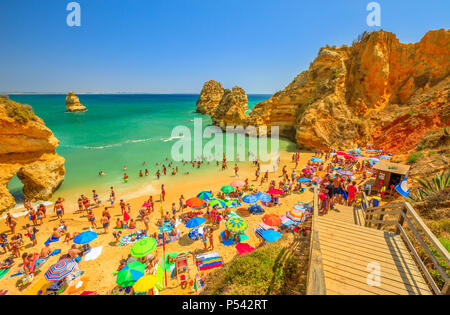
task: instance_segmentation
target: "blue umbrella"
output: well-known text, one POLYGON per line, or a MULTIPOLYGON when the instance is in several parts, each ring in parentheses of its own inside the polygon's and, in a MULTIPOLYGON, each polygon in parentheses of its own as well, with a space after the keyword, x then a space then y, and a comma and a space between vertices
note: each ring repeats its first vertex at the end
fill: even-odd
POLYGON ((318 158, 313 158, 309 161, 316 163, 318 163, 322 162, 322 160, 318 158))
POLYGON ((246 203, 255 203, 259 200, 258 199, 255 195, 247 195, 242 198, 242 200, 246 203))
POLYGON ((50 281, 58 281, 63 279, 73 272, 76 267, 77 267, 77 263, 70 259, 68 260, 62 260, 55 264, 51 266, 45 274, 45 278, 50 281))
POLYGON ((302 179, 301 177, 298 181, 297 179, 297 182, 303 183, 312 181, 311 180, 311 179, 304 177, 302 179))
POLYGON ((388 160, 392 158, 391 157, 384 155, 379 156, 380 159, 384 159, 388 160))
POLYGON ((266 230, 262 231, 262 237, 267 241, 271 243, 276 241, 280 239, 282 235, 280 233, 273 230, 266 230))
POLYGON ((204 223, 205 223, 206 219, 202 217, 194 217, 194 218, 190 220, 186 223, 186 227, 191 228, 193 228, 199 226, 204 223))
POLYGON ((263 202, 270 202, 271 200, 270 194, 269 196, 268 194, 261 192, 259 192, 255 194, 255 197, 259 200, 263 202))
POLYGON ((374 163, 380 162, 380 160, 376 158, 369 158, 369 161, 376 162, 374 163))
POLYGON ((201 199, 206 201, 210 199, 212 197, 212 193, 208 191, 203 191, 196 196, 201 199))
POLYGON ((92 231, 87 231, 77 235, 73 240, 73 241, 75 244, 79 244, 81 245, 86 244, 92 241, 97 238, 97 233, 96 233, 92 231))

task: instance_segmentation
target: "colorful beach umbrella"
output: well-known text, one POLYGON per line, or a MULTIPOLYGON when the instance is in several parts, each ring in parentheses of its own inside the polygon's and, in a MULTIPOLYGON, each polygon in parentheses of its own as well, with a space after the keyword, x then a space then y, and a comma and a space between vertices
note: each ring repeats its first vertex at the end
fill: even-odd
POLYGON ((134 244, 130 251, 131 256, 137 258, 141 258, 153 253, 157 246, 157 242, 156 239, 152 238, 145 238, 140 240, 134 244))
POLYGON ((345 176, 352 176, 353 174, 354 173, 350 171, 338 170, 338 173, 345 176))
POLYGON ((300 183, 311 182, 311 179, 304 177, 301 178, 296 181, 300 183))
POLYGON ((255 248, 246 243, 238 243, 235 247, 238 252, 239 255, 244 255, 252 252, 256 249, 255 248))
POLYGON ((249 195, 244 196, 242 199, 243 202, 248 203, 256 203, 258 200, 258 198, 254 195, 249 194, 249 195))
POLYGON ((133 286, 134 291, 137 292, 141 293, 146 292, 149 290, 153 289, 159 281, 159 280, 156 275, 144 275, 143 277, 139 278, 139 279, 133 286))
POLYGON ((76 262, 71 259, 67 259, 69 260, 62 260, 55 264, 51 266, 45 274, 44 277, 45 275, 46 280, 53 281, 58 281, 63 279, 73 272, 77 266, 78 266, 76 262))
POLYGON ((300 210, 294 209, 287 213, 287 217, 292 220, 294 221, 301 222, 304 216, 304 212, 300 210))
POLYGON ((267 191, 268 194, 273 195, 282 195, 283 193, 283 191, 278 189, 269 189, 271 190, 267 191))
POLYGON ((264 202, 270 202, 271 200, 271 199, 270 195, 262 192, 259 192, 254 195, 259 201, 264 202))
POLYGON ((78 234, 73 240, 73 241, 75 244, 79 244, 81 245, 86 244, 92 241, 97 238, 97 233, 96 233, 92 231, 88 231, 78 234))
POLYGON ((220 209, 221 208, 225 208, 226 206, 226 202, 223 200, 214 198, 214 199, 209 200, 208 202, 212 207, 216 207, 215 206, 220 209))
POLYGON ((136 262, 130 263, 128 264, 124 267, 118 272, 116 282, 119 286, 124 287, 128 287, 134 285, 140 278, 144 276, 145 270, 145 265, 138 261, 134 261, 136 262))
POLYGON ((203 191, 197 195, 197 198, 201 199, 205 201, 209 200, 212 196, 212 193, 208 191, 203 191))
POLYGON ((227 221, 225 225, 227 229, 231 232, 238 233, 242 233, 246 230, 248 226, 247 222, 242 219, 238 217, 232 217, 227 221))
POLYGON ((322 160, 318 158, 313 158, 309 160, 314 163, 318 163, 322 162, 322 160))
POLYGON ((274 214, 266 214, 262 219, 262 221, 266 224, 270 226, 279 226, 282 222, 279 216, 274 214))
POLYGON ((206 219, 203 217, 194 217, 186 223, 186 227, 190 228, 194 228, 199 226, 205 223, 206 219))
POLYGON ((225 185, 227 186, 223 186, 221 189, 222 192, 226 194, 228 194, 234 191, 235 189, 235 188, 229 185, 225 185))
POLYGON ((263 238, 267 241, 271 243, 276 241, 280 239, 282 235, 280 233, 273 230, 263 230, 261 234, 263 238))
POLYGON ((233 187, 242 187, 246 185, 245 181, 240 180, 237 180, 233 181, 230 185, 233 187))
POLYGON ((186 201, 186 205, 189 207, 194 208, 199 208, 203 206, 205 202, 201 199, 196 197, 192 198, 191 198, 186 201))

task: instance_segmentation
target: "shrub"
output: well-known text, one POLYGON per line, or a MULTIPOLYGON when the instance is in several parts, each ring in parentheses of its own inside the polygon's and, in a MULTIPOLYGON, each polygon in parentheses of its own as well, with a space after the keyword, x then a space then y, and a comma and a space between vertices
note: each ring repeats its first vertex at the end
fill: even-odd
POLYGON ((9 100, 8 99, 5 103, 6 114, 10 117, 14 119, 16 121, 21 123, 25 123, 29 121, 36 121, 37 118, 33 111, 31 106, 27 105, 23 105, 19 103, 9 100))

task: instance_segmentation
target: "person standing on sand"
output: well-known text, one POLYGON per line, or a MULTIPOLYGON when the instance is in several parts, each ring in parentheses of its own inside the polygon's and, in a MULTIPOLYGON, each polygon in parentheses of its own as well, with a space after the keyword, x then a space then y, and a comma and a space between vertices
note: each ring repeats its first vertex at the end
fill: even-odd
POLYGON ((88 213, 88 220, 91 224, 92 227, 97 227, 97 225, 95 221, 95 217, 91 209, 88 213))
POLYGON ((166 191, 165 193, 164 183, 161 187, 161 193, 162 201, 165 201, 165 197, 166 191))
POLYGON ((209 237, 210 247, 211 250, 214 250, 214 246, 213 233, 213 229, 210 229, 208 237, 209 237))
POLYGON ((115 191, 113 187, 110 187, 111 191, 110 193, 110 197, 111 207, 113 207, 114 209, 115 195, 115 191))
POLYGON ((103 215, 101 220, 102 226, 104 230, 104 234, 107 234, 108 233, 108 229, 110 224, 110 219, 105 215, 103 215))
POLYGON ((234 170, 236 178, 237 177, 239 177, 238 173, 239 169, 239 168, 237 164, 235 164, 234 170))
POLYGON ((11 234, 15 235, 15 228, 17 224, 17 223, 14 217, 9 213, 8 212, 6 219, 6 225, 10 228, 11 232, 11 234))
POLYGON ((36 227, 29 225, 31 224, 27 224, 26 226, 27 232, 26 237, 27 235, 30 239, 34 247, 35 246, 37 245, 36 233, 39 231, 36 227))

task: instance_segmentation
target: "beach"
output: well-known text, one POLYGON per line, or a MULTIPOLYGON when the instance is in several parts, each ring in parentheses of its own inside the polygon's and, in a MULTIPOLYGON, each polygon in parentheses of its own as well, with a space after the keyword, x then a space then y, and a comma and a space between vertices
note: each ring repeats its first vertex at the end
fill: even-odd
MULTIPOLYGON (((228 185, 236 179, 233 168, 234 163, 230 162, 229 168, 223 172, 217 167, 200 175, 177 175, 172 178, 168 175, 152 183, 152 191, 139 197, 124 200, 129 202, 132 210, 130 214, 131 218, 136 218, 141 205, 152 195, 155 201, 160 200, 159 195, 160 185, 165 183, 166 195, 166 200, 163 204, 164 211, 170 211, 172 202, 176 204, 178 209, 178 199, 182 193, 186 199, 194 197, 202 191, 207 190, 218 192, 222 186, 228 185)), ((117 200, 115 208, 109 210, 112 216, 110 229, 108 234, 102 235, 102 227, 93 230, 99 234, 97 238, 89 244, 92 248, 103 246, 102 254, 94 261, 80 262, 80 268, 84 271, 83 278, 89 278, 86 290, 95 291, 99 294, 108 294, 115 286, 116 277, 112 275, 118 268, 120 260, 128 257, 131 245, 121 247, 114 245, 114 240, 111 231, 117 218, 122 218, 120 207, 117 200)), ((166 253, 178 253, 185 251, 196 253, 204 253, 202 240, 193 241, 187 236, 189 229, 181 224, 177 226, 181 233, 181 240, 166 244, 166 253)), ((43 225, 38 227, 37 240, 38 245, 32 248, 28 238, 26 238, 24 252, 39 252, 55 227, 59 227, 59 221, 49 207, 47 211, 48 216, 43 225)), ((63 220, 67 224, 69 232, 82 232, 88 230, 90 225, 86 216, 75 212, 75 205, 68 205, 63 220)), ((299 201, 312 203, 312 193, 308 191, 300 195, 293 194, 281 199, 281 205, 266 209, 268 213, 283 215, 299 201)), ((225 264, 231 261, 237 254, 235 246, 225 246, 221 243, 219 233, 226 229, 222 221, 220 227, 214 231, 214 251, 218 252, 223 259, 225 264)), ((244 180, 248 178, 250 184, 264 191, 267 187, 267 183, 260 187, 258 183, 254 182, 256 169, 251 162, 240 162, 239 179, 244 180)), ((261 216, 255 215, 244 219, 248 223, 247 234, 250 238, 245 242, 254 247, 258 245, 259 241, 253 230, 261 223, 261 216)), ((295 166, 291 159, 292 153, 288 152, 280 152, 280 168, 274 173, 269 173, 269 181, 274 178, 278 181, 282 173, 282 166, 286 165, 289 174, 295 166)), ((0 282, 0 289, 8 289, 10 294, 25 294, 31 289, 33 285, 20 290, 16 288, 17 277, 12 278, 7 275, 0 282)), ((184 290, 179 288, 176 280, 171 280, 169 275, 168 287, 159 294, 192 294, 189 288, 184 290)), ((150 216, 150 235, 159 230, 156 223, 160 217, 160 203, 155 202, 155 210, 150 216)), ((37 274, 33 283, 39 283, 48 267, 57 262, 58 256, 50 258, 43 267, 43 271, 37 274)), ((63 243, 63 238, 58 242, 50 244, 51 249, 61 249, 62 254, 66 253, 73 242, 63 243)), ((297 170, 297 174, 313 155, 312 153, 302 153, 297 170)), ((18 231, 25 234, 23 227, 30 222, 27 217, 19 217, 18 222, 18 231)), ((96 208, 94 212, 98 223, 104 208, 96 208)), ((140 219, 137 223, 137 229, 145 229, 144 223, 140 219)), ((20 259, 16 259, 17 263, 11 273, 13 275, 20 264, 20 259)), ((157 248, 156 256, 162 257, 162 247, 157 248)), ((0 232, 7 232, 7 227, 2 224, 0 232)), ((97 191, 101 195, 107 195, 108 191, 97 191)), ((87 188, 83 193, 90 197, 90 192, 87 188)), ((116 200, 124 198, 118 193, 116 200)), ((7 255, 1 254, 0 259, 4 259, 7 255)), ((193 168, 189 163, 186 168, 193 168)), ((193 270, 193 276, 198 272, 193 270)))

